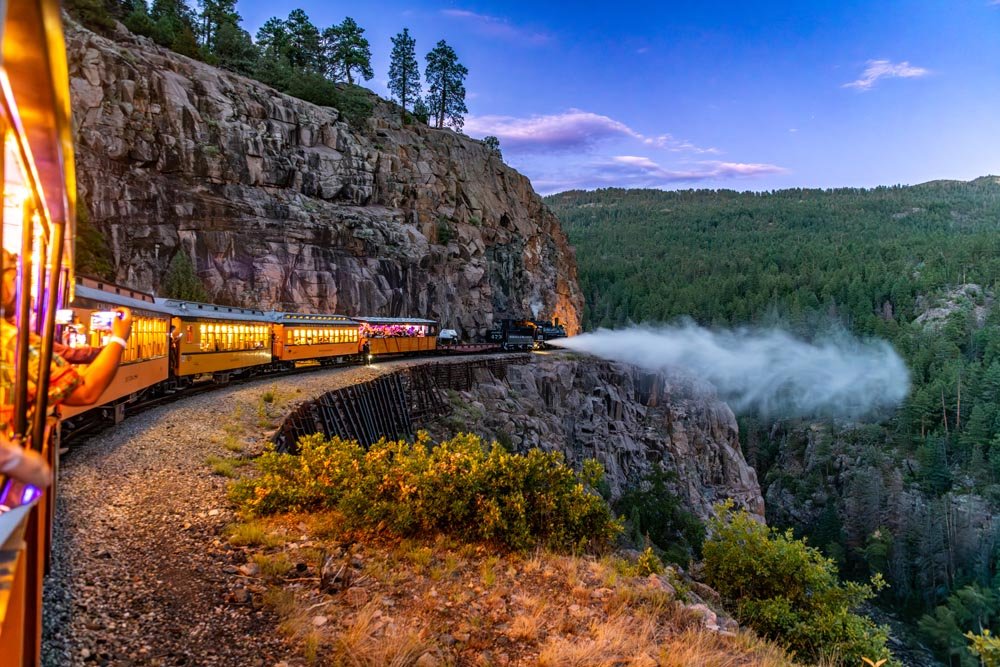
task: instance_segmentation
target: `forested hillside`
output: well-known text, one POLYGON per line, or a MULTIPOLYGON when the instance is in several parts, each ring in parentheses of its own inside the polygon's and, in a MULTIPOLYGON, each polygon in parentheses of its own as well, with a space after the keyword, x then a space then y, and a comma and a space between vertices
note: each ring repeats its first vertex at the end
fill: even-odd
POLYGON ((880 423, 766 422, 748 414, 742 417, 742 443, 765 484, 769 523, 794 528, 840 563, 843 573, 862 578, 881 571, 890 584, 881 601, 904 616, 943 660, 956 654, 964 664, 975 665, 962 633, 1000 627, 1000 599, 995 586, 998 507, 1000 503, 1000 308, 993 307, 1000 266, 1000 178, 986 177, 969 183, 935 182, 917 186, 827 190, 788 190, 776 192, 609 190, 561 193, 546 200, 563 222, 577 251, 588 327, 621 327, 631 322, 663 322, 687 315, 707 325, 779 325, 810 337, 838 327, 889 340, 905 358, 912 372, 913 392, 898 412, 880 423))

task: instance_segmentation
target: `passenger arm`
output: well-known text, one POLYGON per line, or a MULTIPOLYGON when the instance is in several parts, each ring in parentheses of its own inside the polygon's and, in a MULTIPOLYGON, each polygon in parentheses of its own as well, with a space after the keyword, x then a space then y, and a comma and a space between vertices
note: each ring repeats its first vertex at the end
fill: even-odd
MULTIPOLYGON (((124 349, 119 342, 109 342, 96 358, 81 374, 81 384, 63 401, 65 405, 80 406, 90 405, 97 401, 103 392, 110 384, 118 368, 124 349)), ((126 341, 130 333, 132 322, 131 312, 126 308, 120 308, 116 310, 123 315, 112 320, 112 335, 126 341)))

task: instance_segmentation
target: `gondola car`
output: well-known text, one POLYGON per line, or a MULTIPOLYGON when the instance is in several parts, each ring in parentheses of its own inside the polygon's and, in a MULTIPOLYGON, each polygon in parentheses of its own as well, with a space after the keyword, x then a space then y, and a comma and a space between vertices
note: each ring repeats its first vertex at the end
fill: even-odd
POLYGON ((232 377, 245 374, 272 363, 272 316, 260 310, 158 298, 155 302, 171 314, 171 329, 178 338, 175 343, 177 348, 172 360, 172 372, 179 383, 185 384, 204 379, 211 379, 217 382, 226 382, 232 377))
POLYGON ((69 320, 59 324, 58 333, 62 343, 70 348, 89 347, 103 347, 110 332, 97 330, 93 325, 95 313, 110 311, 118 307, 127 307, 132 310, 133 318, 132 332, 122 356, 121 363, 112 382, 94 405, 85 407, 61 406, 61 417, 68 419, 99 406, 110 413, 116 422, 122 420, 124 404, 144 397, 143 393, 149 391, 168 379, 169 369, 168 331, 171 317, 169 310, 157 305, 152 295, 85 277, 77 277, 74 298, 68 311, 63 311, 69 320))
POLYGON ((374 357, 389 355, 410 354, 435 351, 437 344, 437 322, 428 319, 410 318, 354 317, 360 324, 361 349, 364 350, 367 343, 367 353, 374 357))
POLYGON ((277 362, 287 365, 306 360, 317 360, 322 364, 355 357, 359 352, 359 322, 342 315, 287 313, 278 313, 274 315, 273 328, 273 356, 277 362))

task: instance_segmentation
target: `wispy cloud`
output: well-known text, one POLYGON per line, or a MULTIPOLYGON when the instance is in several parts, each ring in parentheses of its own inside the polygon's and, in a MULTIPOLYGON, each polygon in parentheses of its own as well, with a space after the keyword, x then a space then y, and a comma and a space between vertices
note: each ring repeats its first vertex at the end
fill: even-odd
POLYGON ((668 168, 647 157, 641 156, 618 155, 606 160, 593 162, 575 174, 533 178, 532 183, 539 192, 546 194, 572 189, 589 189, 603 187, 643 187, 656 188, 667 187, 688 183, 750 179, 757 177, 787 173, 787 169, 773 164, 714 161, 700 161, 682 169, 668 168))
POLYGON ((702 148, 690 142, 676 139, 670 134, 647 136, 616 120, 607 116, 577 109, 571 109, 563 113, 522 117, 491 115, 466 117, 465 131, 472 136, 494 135, 499 138, 504 149, 528 153, 535 152, 585 150, 603 140, 617 138, 630 138, 657 148, 678 152, 718 154, 720 150, 713 148, 702 148))
POLYGON ((880 79, 889 78, 918 78, 928 75, 931 71, 922 67, 913 66, 907 61, 896 63, 882 59, 877 60, 869 60, 865 69, 859 79, 842 85, 845 88, 852 88, 862 91, 869 91, 880 79))
POLYGON ((512 24, 509 20, 502 18, 459 9, 445 9, 440 12, 446 16, 465 21, 481 34, 506 40, 535 45, 545 44, 552 40, 552 36, 545 32, 533 30, 512 24))
POLYGON ((672 169, 663 166, 648 157, 622 155, 613 157, 604 167, 623 175, 647 180, 650 184, 669 184, 681 182, 694 182, 718 179, 744 178, 785 173, 787 170, 777 165, 761 163, 747 163, 716 161, 702 161, 696 163, 687 169, 672 169))

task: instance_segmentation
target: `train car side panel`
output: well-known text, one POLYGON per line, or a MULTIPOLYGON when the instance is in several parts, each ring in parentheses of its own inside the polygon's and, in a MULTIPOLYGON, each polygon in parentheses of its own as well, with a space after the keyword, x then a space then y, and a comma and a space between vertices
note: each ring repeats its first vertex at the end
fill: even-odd
POLYGON ((272 361, 270 350, 266 349, 258 350, 194 353, 186 353, 182 351, 179 357, 179 376, 189 376, 234 370, 241 370, 245 368, 268 364, 272 361))
POLYGON ((431 336, 409 337, 368 338, 370 353, 376 356, 391 354, 409 354, 421 352, 432 351, 436 349, 437 339, 431 336))
POLYGON ((174 318, 172 324, 180 334, 175 355, 175 374, 180 377, 247 369, 272 363, 272 352, 270 343, 271 333, 271 324, 265 321, 191 318, 180 316, 174 318))
POLYGON ((60 409, 61 418, 70 418, 99 406, 104 406, 142 391, 167 379, 168 375, 168 361, 166 357, 120 365, 112 382, 93 405, 87 406, 75 406, 63 405, 60 409))

